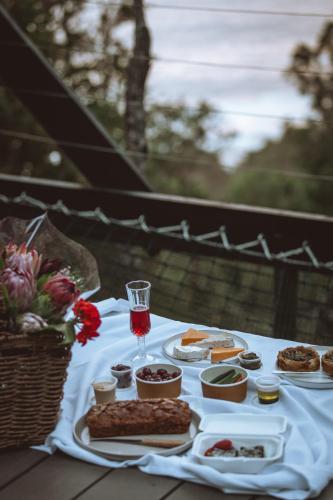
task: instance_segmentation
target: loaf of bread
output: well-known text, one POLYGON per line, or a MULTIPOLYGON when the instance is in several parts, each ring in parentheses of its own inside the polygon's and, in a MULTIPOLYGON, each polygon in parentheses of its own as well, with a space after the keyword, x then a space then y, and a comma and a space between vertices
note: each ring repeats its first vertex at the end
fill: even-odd
POLYGON ((191 411, 187 402, 176 399, 158 398, 160 399, 131 400, 117 401, 93 406, 88 412, 86 416, 86 421, 89 431, 91 437, 105 437, 122 436, 146 434, 181 434, 187 432, 191 421, 191 411))

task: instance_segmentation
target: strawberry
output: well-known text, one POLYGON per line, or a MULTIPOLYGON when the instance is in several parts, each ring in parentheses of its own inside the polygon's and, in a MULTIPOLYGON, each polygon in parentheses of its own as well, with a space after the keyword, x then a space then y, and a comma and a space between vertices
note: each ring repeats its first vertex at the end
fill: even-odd
POLYGON ((214 444, 214 448, 222 449, 223 450, 229 450, 231 449, 233 445, 232 446, 232 441, 227 439, 223 439, 225 440, 218 441, 218 442, 214 444))

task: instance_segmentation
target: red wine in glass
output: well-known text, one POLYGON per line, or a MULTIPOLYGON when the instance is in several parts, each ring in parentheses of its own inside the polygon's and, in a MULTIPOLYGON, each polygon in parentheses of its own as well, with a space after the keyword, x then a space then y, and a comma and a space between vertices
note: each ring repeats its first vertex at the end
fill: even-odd
POLYGON ((126 289, 128 297, 130 309, 130 331, 137 337, 138 347, 138 353, 131 359, 133 363, 151 363, 155 361, 155 356, 147 353, 145 345, 145 336, 151 330, 150 313, 150 293, 151 285, 148 281, 140 280, 132 281, 126 284, 126 289))
POLYGON ((138 305, 133 307, 130 311, 130 325, 132 333, 138 337, 141 337, 145 335, 149 332, 151 327, 150 318, 150 310, 146 306, 138 305))

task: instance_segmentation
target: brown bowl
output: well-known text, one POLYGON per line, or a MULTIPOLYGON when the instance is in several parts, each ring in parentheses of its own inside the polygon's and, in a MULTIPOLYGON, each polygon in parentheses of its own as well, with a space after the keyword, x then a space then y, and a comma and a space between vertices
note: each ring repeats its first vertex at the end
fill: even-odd
POLYGON ((199 375, 202 388, 203 396, 208 398, 221 399, 236 402, 240 402, 244 400, 247 394, 247 388, 248 374, 246 370, 238 366, 227 364, 229 365, 216 366, 207 368, 201 371, 199 375), (230 370, 231 369, 235 369, 236 373, 242 373, 245 377, 244 379, 238 382, 230 384, 211 384, 209 381, 222 374, 230 370))
POLYGON ((181 385, 183 370, 179 367, 172 364, 155 363, 143 366, 136 370, 135 375, 138 396, 142 399, 159 398, 175 398, 179 396, 181 392, 181 385), (144 368, 150 368, 154 373, 159 369, 163 369, 171 374, 175 372, 180 373, 177 377, 170 380, 162 381, 148 381, 140 379, 137 375, 144 368))

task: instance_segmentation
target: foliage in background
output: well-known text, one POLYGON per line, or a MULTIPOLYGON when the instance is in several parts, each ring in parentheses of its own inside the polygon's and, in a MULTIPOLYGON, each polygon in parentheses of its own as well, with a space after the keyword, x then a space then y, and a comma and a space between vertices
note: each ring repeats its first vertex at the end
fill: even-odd
POLYGON ((267 142, 261 150, 249 154, 232 177, 227 187, 226 200, 272 207, 325 213, 333 216, 332 182, 315 176, 333 176, 333 23, 329 22, 324 27, 314 47, 302 44, 295 48, 289 73, 289 77, 298 87, 301 93, 311 96, 313 110, 321 123, 310 121, 302 127, 287 125, 280 139, 267 142), (287 177, 290 171, 299 172, 299 177, 287 177), (284 177, 274 171, 279 170, 284 177), (266 175, 261 175, 264 169, 266 175))
MULTIPOLYGON (((4 0, 4 4, 14 18, 49 59, 62 78, 75 90, 82 100, 103 124, 117 142, 125 149, 124 124, 126 73, 129 51, 117 37, 117 27, 123 23, 133 22, 129 10, 87 4, 84 0, 69 1, 53 0, 35 1, 4 0)), ((149 150, 153 153, 148 163, 146 174, 156 191, 207 197, 218 197, 226 177, 221 167, 217 150, 210 151, 207 146, 209 124, 213 118, 208 105, 203 104, 197 112, 189 112, 183 104, 172 108, 157 106, 148 107, 147 111, 149 150), (171 153, 173 157, 183 156, 196 159, 176 162, 161 160, 161 154, 171 153)), ((88 183, 77 168, 61 155, 56 156, 57 162, 50 161, 50 153, 57 149, 53 146, 0 136, 0 149, 2 153, 2 171, 19 175, 28 175, 88 183)), ((1 127, 41 135, 46 134, 19 102, 4 89, 0 89, 1 127)))
MULTIPOLYGON (((147 137, 150 156, 144 172, 156 191, 279 208, 333 214, 332 182, 309 177, 310 176, 333 176, 333 46, 333 23, 329 22, 324 26, 314 47, 302 44, 295 48, 289 73, 290 80, 298 86, 300 92, 311 97, 313 109, 321 123, 310 121, 301 127, 287 124, 278 140, 268 141, 260 150, 251 152, 233 173, 227 173, 221 165, 223 148, 228 138, 218 132, 221 128, 209 105, 203 101, 196 110, 188 108, 183 101, 174 106, 155 104, 146 107, 147 137), (299 172, 299 177, 291 176, 290 172, 299 172)), ((87 4, 84 0, 69 1, 53 0, 24 0, 4 0, 4 4, 19 24, 40 47, 59 73, 103 124, 120 146, 126 149, 124 116, 125 106, 126 73, 130 50, 123 45, 117 35, 117 28, 124 23, 133 23, 129 5, 126 10, 87 4)), ((0 148, 2 155, 2 171, 17 174, 87 182, 76 167, 62 155, 52 156, 53 146, 0 136, 0 148)), ((45 133, 35 121, 6 90, 0 88, 0 110, 3 128, 21 130, 40 135, 45 133)))
POLYGON ((211 108, 207 103, 201 102, 196 109, 189 109, 186 104, 180 102, 177 107, 170 107, 156 104, 148 110, 148 141, 150 145, 151 158, 147 166, 147 176, 161 192, 215 199, 221 199, 224 187, 227 181, 228 174, 222 169, 220 161, 221 151, 214 149, 209 150, 207 143, 214 136, 214 143, 224 144, 228 140, 227 136, 222 135, 214 124, 214 116, 211 108))

